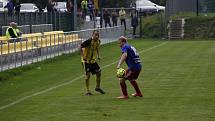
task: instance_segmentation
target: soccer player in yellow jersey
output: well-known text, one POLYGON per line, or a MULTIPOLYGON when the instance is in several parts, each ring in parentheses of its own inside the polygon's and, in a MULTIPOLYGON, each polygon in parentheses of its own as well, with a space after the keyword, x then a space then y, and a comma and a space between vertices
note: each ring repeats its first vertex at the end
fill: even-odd
POLYGON ((97 62, 96 61, 97 59, 100 60, 99 49, 100 45, 99 32, 98 30, 94 30, 92 37, 82 43, 81 44, 81 48, 82 64, 85 70, 86 74, 85 80, 86 82, 86 95, 92 95, 92 92, 91 94, 90 89, 89 82, 91 74, 93 75, 96 74, 96 86, 95 91, 97 91, 101 93, 101 94, 105 94, 105 92, 100 88, 101 76, 101 70, 97 62))

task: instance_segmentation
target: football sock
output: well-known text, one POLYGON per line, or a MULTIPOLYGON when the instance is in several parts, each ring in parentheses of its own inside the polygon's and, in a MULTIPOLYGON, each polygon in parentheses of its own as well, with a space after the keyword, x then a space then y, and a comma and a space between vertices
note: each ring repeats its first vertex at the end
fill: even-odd
POLYGON ((125 82, 121 82, 120 84, 122 92, 124 96, 128 96, 126 83, 125 82))
POLYGON ((99 74, 96 74, 96 88, 100 88, 101 78, 101 73, 97 73, 99 74))
POLYGON ((136 81, 130 81, 131 84, 134 88, 136 92, 136 93, 141 94, 141 92, 136 81))
POLYGON ((86 84, 86 89, 88 93, 90 90, 89 83, 89 79, 87 79, 85 80, 86 84))
POLYGON ((100 88, 100 79, 96 79, 96 88, 100 88))

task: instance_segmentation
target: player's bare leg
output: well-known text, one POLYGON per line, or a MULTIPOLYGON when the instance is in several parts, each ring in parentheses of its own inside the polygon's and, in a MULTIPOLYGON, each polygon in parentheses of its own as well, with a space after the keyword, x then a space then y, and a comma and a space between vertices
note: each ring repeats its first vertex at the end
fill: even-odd
POLYGON ((142 94, 136 81, 137 80, 131 80, 130 82, 131 84, 134 88, 136 92, 137 93, 135 93, 131 95, 135 97, 139 96, 137 97, 142 97, 142 94))
POLYGON ((100 88, 101 82, 101 72, 97 72, 99 73, 96 73, 96 86, 95 91, 102 93, 100 94, 105 94, 105 92, 100 88))
POLYGON ((92 95, 92 93, 90 91, 90 81, 89 83, 90 79, 90 73, 87 73, 85 78, 86 90, 86 92, 87 90, 86 95, 92 95))
POLYGON ((122 95, 116 98, 121 99, 125 99, 129 98, 128 95, 127 91, 127 87, 124 79, 119 78, 121 88, 122 94, 122 95))

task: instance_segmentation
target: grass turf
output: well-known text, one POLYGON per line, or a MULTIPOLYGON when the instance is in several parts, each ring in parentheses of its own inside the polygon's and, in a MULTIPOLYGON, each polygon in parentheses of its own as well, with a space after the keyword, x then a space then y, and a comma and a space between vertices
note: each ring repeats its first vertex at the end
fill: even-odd
MULTIPOLYGON (((119 83, 115 76, 115 71, 116 63, 120 55, 120 51, 117 43, 108 44, 101 48, 101 55, 102 59, 100 64, 102 68, 102 87, 106 90, 107 94, 103 95, 97 93, 93 90, 95 86, 95 77, 91 77, 91 88, 94 95, 89 97, 84 95, 85 87, 84 85, 83 70, 80 63, 80 58, 77 53, 65 56, 39 64, 36 68, 22 73, 21 75, 13 77, 8 80, 0 81, 0 108, 6 105, 9 106, 0 110, 0 120, 3 121, 97 121, 184 121, 215 121, 215 109, 214 105, 215 101, 215 75, 215 66, 214 62, 215 58, 215 41, 194 41, 190 40, 184 41, 171 41, 151 40, 138 39, 128 42, 135 46, 140 53, 143 64, 143 69, 139 78, 138 82, 143 94, 143 98, 131 98, 127 100, 120 100, 113 98, 120 95, 119 83), (11 104, 14 100, 16 104, 11 104)), ((133 88, 127 83, 128 90, 130 94, 134 92, 133 88)))

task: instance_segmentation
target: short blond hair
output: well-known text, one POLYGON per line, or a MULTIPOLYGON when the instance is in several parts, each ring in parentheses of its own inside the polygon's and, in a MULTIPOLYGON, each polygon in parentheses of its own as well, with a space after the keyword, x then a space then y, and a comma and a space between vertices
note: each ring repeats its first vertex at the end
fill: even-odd
POLYGON ((123 42, 127 43, 127 38, 123 36, 119 37, 119 39, 122 43, 123 42))

